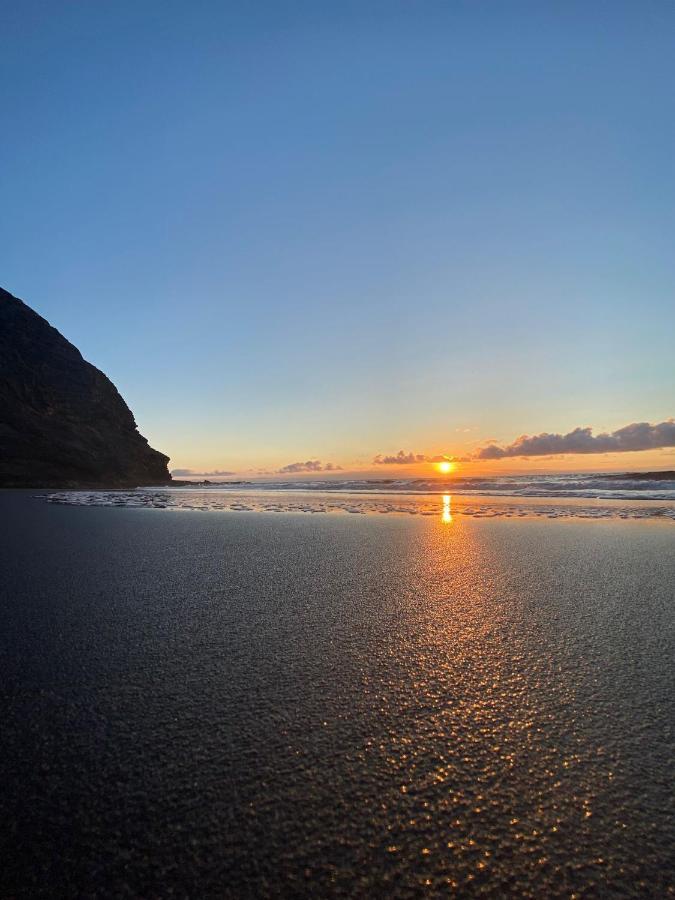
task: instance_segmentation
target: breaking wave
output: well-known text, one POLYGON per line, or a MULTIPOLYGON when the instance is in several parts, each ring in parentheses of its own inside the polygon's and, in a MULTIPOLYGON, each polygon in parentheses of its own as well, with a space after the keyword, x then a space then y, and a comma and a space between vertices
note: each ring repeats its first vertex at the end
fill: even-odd
POLYGON ((279 481, 200 483, 175 489, 185 491, 196 490, 203 491, 293 491, 330 493, 437 494, 533 497, 562 497, 594 499, 634 499, 675 500, 675 479, 649 478, 599 474, 575 475, 500 476, 489 478, 472 477, 397 479, 314 479, 287 481, 279 481))

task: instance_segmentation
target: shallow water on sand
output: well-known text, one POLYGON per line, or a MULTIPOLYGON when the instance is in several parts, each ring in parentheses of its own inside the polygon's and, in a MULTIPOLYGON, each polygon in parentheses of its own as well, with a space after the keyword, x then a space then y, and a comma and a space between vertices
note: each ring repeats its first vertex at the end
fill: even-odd
POLYGON ((51 492, 42 496, 47 502, 59 505, 173 509, 180 510, 297 513, 399 514, 438 517, 448 525, 456 515, 477 517, 522 517, 619 519, 645 519, 658 518, 675 522, 675 500, 556 497, 530 497, 485 495, 404 493, 384 490, 365 492, 304 490, 272 490, 268 488, 240 489, 211 487, 207 489, 189 488, 142 488, 124 491, 87 490, 51 492))
POLYGON ((672 522, 454 516, 310 516, 254 512, 173 515, 144 509, 73 508, 8 493, 0 494, 0 514, 7 530, 0 547, 0 618, 5 788, 2 819, 7 823, 0 894, 22 896, 445 896, 452 889, 465 896, 665 897, 673 888, 672 724, 675 560, 672 522))

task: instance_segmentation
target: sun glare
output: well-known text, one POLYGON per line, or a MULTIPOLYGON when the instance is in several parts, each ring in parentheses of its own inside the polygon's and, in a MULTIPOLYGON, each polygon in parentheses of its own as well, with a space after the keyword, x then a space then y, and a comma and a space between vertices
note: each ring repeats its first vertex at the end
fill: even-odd
POLYGON ((451 524, 453 520, 451 512, 451 495, 443 495, 443 504, 441 517, 443 524, 451 524))
POLYGON ((453 463, 449 461, 445 460, 439 462, 436 464, 438 471, 442 474, 448 474, 453 471, 455 467, 453 463))

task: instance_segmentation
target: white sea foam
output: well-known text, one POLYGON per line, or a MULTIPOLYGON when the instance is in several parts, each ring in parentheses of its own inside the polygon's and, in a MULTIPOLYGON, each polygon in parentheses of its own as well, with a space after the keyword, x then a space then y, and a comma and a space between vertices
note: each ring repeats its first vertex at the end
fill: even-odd
POLYGON ((564 497, 588 499, 626 499, 675 500, 675 480, 632 478, 623 475, 575 474, 525 476, 521 475, 484 477, 458 476, 450 478, 360 479, 317 479, 294 481, 226 482, 181 487, 176 489, 185 491, 230 492, 252 491, 259 492, 298 492, 342 494, 437 494, 528 497, 564 497))

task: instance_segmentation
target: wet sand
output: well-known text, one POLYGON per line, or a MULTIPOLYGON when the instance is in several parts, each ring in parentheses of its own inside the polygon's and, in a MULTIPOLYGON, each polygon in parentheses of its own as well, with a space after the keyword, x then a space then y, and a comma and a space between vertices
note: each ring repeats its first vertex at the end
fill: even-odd
POLYGON ((287 512, 185 511, 60 506, 17 492, 0 492, 0 676, 4 786, 2 794, 2 896, 168 896, 209 897, 310 896, 524 896, 664 897, 674 890, 672 797, 675 538, 672 521, 454 515, 311 515, 287 512))

